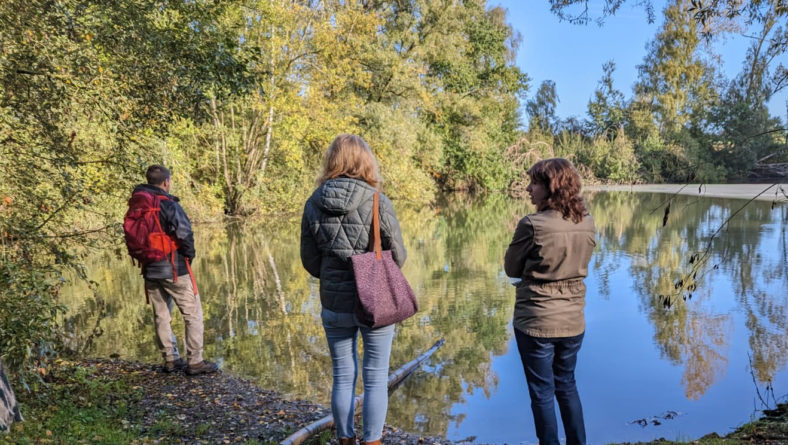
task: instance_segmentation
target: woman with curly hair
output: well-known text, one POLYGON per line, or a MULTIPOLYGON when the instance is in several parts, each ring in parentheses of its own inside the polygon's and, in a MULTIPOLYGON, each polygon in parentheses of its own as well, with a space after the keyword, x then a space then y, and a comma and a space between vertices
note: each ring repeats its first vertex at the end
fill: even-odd
POLYGON ((582 406, 576 386, 574 373, 578 352, 581 346, 585 330, 584 312, 586 287, 583 280, 587 275, 591 254, 596 244, 594 223, 580 194, 582 181, 572 163, 562 157, 538 161, 527 171, 530 181, 527 191, 536 210, 520 220, 505 255, 505 271, 509 277, 521 279, 517 284, 513 324, 515 336, 526 376, 537 435, 541 445, 559 445, 558 430, 554 407, 554 398, 558 403, 565 432, 567 445, 586 444, 582 406))

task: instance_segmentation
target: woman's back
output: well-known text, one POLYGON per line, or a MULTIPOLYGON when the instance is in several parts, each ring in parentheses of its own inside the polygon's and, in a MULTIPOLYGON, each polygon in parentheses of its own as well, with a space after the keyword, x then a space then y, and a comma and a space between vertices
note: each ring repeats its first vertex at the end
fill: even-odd
MULTIPOLYGON (((357 293, 350 256, 368 251, 374 199, 381 181, 376 160, 367 142, 357 135, 339 134, 329 146, 324 156, 322 168, 317 180, 318 187, 305 204, 301 227, 301 245, 300 254, 303 266, 312 275, 320 279, 321 317, 330 353, 333 373, 331 408, 340 445, 355 445, 354 408, 355 389, 359 363, 363 364, 365 398, 363 410, 363 444, 368 445, 380 445, 388 403, 387 385, 390 353, 394 334, 394 324, 373 328, 360 324, 354 315, 357 293), (364 358, 360 363, 357 355, 357 338, 360 333, 364 343, 364 358)), ((391 251, 393 258, 401 268, 406 256, 398 223, 390 200, 380 192, 379 199, 380 240, 382 249, 391 251)))
POLYGON ((509 276, 523 278, 517 286, 514 316, 514 325, 524 333, 537 337, 566 337, 576 335, 584 331, 585 286, 582 279, 588 274, 588 264, 595 245, 594 223, 591 216, 587 215, 578 223, 563 218, 559 211, 545 210, 525 216, 518 224, 513 240, 505 255, 505 269, 509 276))
MULTIPOLYGON (((306 203, 302 223, 301 255, 304 266, 310 274, 320 278, 320 289, 321 303, 325 308, 337 312, 352 312, 356 296, 356 288, 350 260, 350 256, 368 251, 372 218, 372 205, 375 188, 361 180, 343 177, 328 180, 318 187, 306 203)), ((380 194, 381 241, 383 250, 391 250, 394 260, 401 266, 404 262, 406 253, 401 240, 400 229, 390 200, 385 195, 380 194)))
POLYGON ((533 235, 533 247, 526 252, 521 276, 524 281, 559 281, 586 277, 588 273, 588 266, 595 243, 595 230, 593 218, 587 214, 579 223, 563 218, 560 212, 553 210, 546 210, 526 216, 522 222, 526 224, 530 224, 533 235))

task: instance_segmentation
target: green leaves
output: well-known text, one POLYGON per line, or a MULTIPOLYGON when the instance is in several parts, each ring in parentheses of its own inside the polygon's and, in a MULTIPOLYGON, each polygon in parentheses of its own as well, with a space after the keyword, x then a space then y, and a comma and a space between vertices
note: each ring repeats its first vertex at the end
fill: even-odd
POLYGON ((503 9, 488 9, 485 1, 414 0, 398 4, 331 0, 322 2, 261 0, 159 2, 154 0, 10 0, 0 3, 0 315, 0 347, 5 362, 22 375, 33 375, 46 361, 60 339, 58 294, 66 271, 77 270, 77 276, 85 276, 80 262, 89 248, 119 243, 118 226, 130 188, 141 180, 145 166, 155 162, 172 166, 177 193, 200 220, 220 218, 223 212, 234 215, 295 210, 311 190, 323 150, 337 133, 353 131, 367 138, 380 161, 390 196, 422 205, 432 199, 438 184, 448 188, 504 189, 513 175, 502 153, 516 139, 518 99, 528 78, 512 64, 517 37, 506 23, 503 9))
MULTIPOLYGON (((0 4, 0 196, 4 197, 0 227, 0 344, 4 360, 14 372, 36 371, 49 359, 60 335, 55 321, 62 307, 56 302, 64 271, 78 266, 83 249, 115 239, 100 236, 120 218, 128 188, 138 180, 144 165, 160 156, 152 154, 157 147, 155 137, 180 115, 191 114, 200 100, 204 83, 222 75, 237 72, 238 64, 226 56, 226 49, 220 47, 222 29, 210 24, 223 10, 211 2, 173 2, 166 5, 147 0, 97 2, 85 0, 39 0, 25 1, 11 0, 0 4)), ((230 82, 227 89, 238 88, 230 82)))

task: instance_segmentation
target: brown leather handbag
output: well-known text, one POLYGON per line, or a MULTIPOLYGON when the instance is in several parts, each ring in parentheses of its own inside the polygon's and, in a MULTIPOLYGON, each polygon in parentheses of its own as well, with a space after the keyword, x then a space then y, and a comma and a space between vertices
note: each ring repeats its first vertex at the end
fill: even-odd
POLYGON ((379 193, 375 192, 373 200, 372 237, 371 248, 369 252, 350 256, 352 264, 358 296, 355 307, 355 314, 358 321, 365 326, 376 328, 390 325, 404 320, 415 314, 418 310, 415 294, 393 258, 390 250, 382 251, 381 245, 379 215, 379 193))

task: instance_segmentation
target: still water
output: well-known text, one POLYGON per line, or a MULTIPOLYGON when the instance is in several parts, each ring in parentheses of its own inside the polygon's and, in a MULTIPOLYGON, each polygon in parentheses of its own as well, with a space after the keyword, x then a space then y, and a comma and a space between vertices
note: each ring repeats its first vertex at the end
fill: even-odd
MULTIPOLYGON (((712 432, 727 433, 788 394, 788 206, 751 202, 710 243, 710 235, 747 201, 674 196, 667 224, 662 228, 664 194, 599 192, 586 195, 599 232, 587 279, 586 336, 578 358, 577 381, 584 407, 589 441, 593 444, 661 438, 687 440, 712 432), (690 290, 675 289, 680 278, 690 290), (666 308, 664 295, 670 295, 671 306, 666 308)), ((454 440, 474 437, 477 443, 536 444, 525 381, 511 326, 514 290, 503 273, 503 254, 518 220, 533 210, 528 203, 495 195, 479 201, 453 196, 431 209, 398 211, 409 255, 404 271, 420 300, 420 313, 398 327, 390 362, 395 369, 445 337, 446 343, 428 363, 391 396, 388 424, 415 432, 445 435, 454 440)), ((232 226, 198 225, 195 271, 204 306, 206 357, 218 361, 224 369, 282 393, 327 404, 331 385, 330 360, 319 317, 318 283, 302 269, 299 257, 300 221, 299 217, 232 226)), ((88 258, 89 277, 96 285, 74 284, 62 293, 69 310, 65 323, 88 354, 159 362, 153 341, 152 314, 145 301, 140 274, 120 247, 88 258)), ((183 323, 177 314, 175 332, 182 338, 183 323)))

